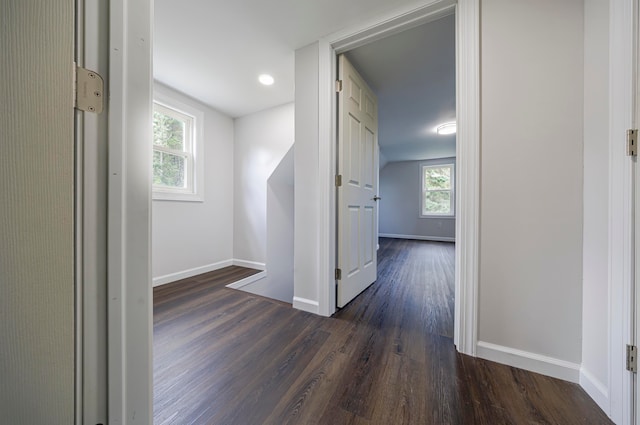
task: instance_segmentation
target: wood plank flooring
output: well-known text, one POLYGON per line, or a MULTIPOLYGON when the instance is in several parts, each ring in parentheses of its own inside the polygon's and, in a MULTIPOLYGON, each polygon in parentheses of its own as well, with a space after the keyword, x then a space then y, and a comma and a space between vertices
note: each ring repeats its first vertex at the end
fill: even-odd
POLYGON ((228 283, 255 271, 236 267, 224 269, 154 289, 154 424, 218 424, 222 425, 299 424, 356 425, 385 424, 610 424, 608 418, 578 385, 455 353, 452 338, 454 306, 453 301, 454 245, 445 243, 380 239, 378 280, 355 300, 328 319, 292 309, 288 304, 224 287, 228 283))

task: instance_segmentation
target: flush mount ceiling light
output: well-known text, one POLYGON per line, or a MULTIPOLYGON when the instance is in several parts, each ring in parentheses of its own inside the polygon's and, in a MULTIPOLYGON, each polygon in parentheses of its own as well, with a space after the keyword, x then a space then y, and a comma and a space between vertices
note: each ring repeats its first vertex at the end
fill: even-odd
POLYGON ((456 122, 447 122, 449 123, 444 123, 436 127, 436 130, 437 134, 442 135, 448 135, 456 133, 456 122))
POLYGON ((261 84, 269 86, 270 85, 274 84, 274 78, 270 75, 266 74, 263 74, 259 75, 258 79, 261 84))

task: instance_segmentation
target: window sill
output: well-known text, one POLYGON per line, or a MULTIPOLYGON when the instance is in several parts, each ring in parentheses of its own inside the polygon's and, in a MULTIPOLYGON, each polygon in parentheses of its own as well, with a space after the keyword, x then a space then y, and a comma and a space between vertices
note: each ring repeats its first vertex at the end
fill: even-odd
POLYGON ((204 198, 199 194, 178 193, 166 192, 152 192, 152 201, 163 201, 186 202, 204 202, 204 198))
POLYGON ((455 220, 455 215, 421 215, 417 218, 422 219, 440 219, 451 220, 455 220))

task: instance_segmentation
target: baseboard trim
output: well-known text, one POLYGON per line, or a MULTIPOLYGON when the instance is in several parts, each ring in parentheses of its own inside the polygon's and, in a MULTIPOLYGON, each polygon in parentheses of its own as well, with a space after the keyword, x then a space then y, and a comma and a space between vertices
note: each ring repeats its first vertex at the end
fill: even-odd
POLYGON ((265 270, 266 268, 266 264, 264 263, 245 260, 239 259, 232 259, 233 265, 243 267, 255 269, 260 270, 265 270))
POLYGON ((604 412, 606 414, 610 417, 610 404, 608 388, 583 367, 580 367, 580 373, 579 384, 604 412))
POLYGON ((174 282, 183 279, 209 272, 233 265, 233 260, 225 260, 219 262, 186 270, 161 276, 156 277, 152 279, 152 286, 154 287, 174 282))
POLYGON ((476 355, 481 358, 534 372, 575 383, 579 383, 580 373, 580 365, 570 362, 542 355, 481 341, 478 341, 476 349, 476 355))
POLYGON ((297 309, 315 314, 319 314, 319 305, 318 301, 311 300, 299 297, 293 296, 293 302, 292 306, 297 309))
POLYGON ((231 259, 182 271, 156 277, 152 279, 152 286, 155 287, 198 275, 234 265, 263 271, 266 270, 266 264, 264 263, 238 259, 231 259))
POLYGON ((266 270, 262 270, 262 271, 247 277, 235 282, 229 284, 225 286, 228 288, 235 289, 240 289, 250 284, 267 277, 267 273, 266 270))
POLYGON ((414 235, 391 234, 387 233, 379 233, 379 237, 393 238, 398 239, 423 240, 427 241, 446 242, 455 242, 455 238, 453 237, 426 236, 414 235))

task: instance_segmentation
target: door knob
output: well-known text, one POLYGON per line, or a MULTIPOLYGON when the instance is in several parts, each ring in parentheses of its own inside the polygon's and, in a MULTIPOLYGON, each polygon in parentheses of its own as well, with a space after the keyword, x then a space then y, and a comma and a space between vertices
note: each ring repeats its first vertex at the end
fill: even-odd
POLYGON ((376 196, 373 197, 373 200, 376 201, 383 199, 381 197, 376 195, 376 196))

